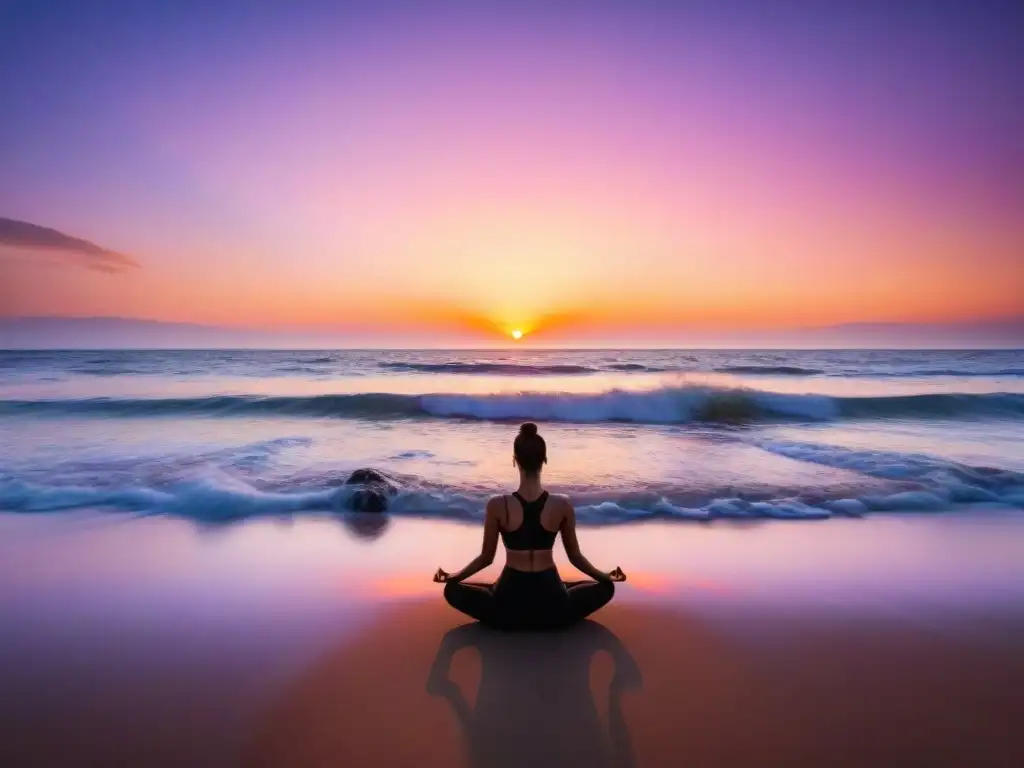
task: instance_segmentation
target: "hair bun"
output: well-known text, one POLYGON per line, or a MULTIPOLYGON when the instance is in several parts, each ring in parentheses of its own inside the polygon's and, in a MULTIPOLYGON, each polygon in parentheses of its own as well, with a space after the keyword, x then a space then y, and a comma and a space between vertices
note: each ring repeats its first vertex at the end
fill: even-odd
POLYGON ((520 430, 520 435, 530 437, 538 435, 538 428, 536 424, 531 422, 526 422, 521 425, 520 430))

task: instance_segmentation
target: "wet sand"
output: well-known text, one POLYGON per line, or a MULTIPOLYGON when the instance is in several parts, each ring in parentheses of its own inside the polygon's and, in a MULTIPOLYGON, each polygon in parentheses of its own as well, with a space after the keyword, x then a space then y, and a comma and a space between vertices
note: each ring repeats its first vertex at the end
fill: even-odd
POLYGON ((976 633, 946 632, 941 625, 791 614, 752 616, 726 629, 679 609, 649 604, 612 605, 584 626, 556 634, 506 634, 463 623, 455 612, 434 600, 397 603, 335 647, 330 647, 271 695, 258 695, 213 668, 184 677, 167 674, 126 680, 109 677, 107 687, 90 692, 68 677, 26 693, 17 728, 4 729, 0 755, 2 765, 241 765, 256 768, 311 766, 562 766, 935 765, 1010 766, 1024 763, 1024 624, 1019 617, 988 617, 976 633))
POLYGON ((478 543, 479 531, 403 521, 370 547, 345 539, 345 531, 329 521, 243 526, 208 534, 163 519, 6 518, 0 561, 0 766, 24 766, 283 766, 731 766, 1024 765, 1024 615, 1018 554, 1021 526, 1003 515, 986 518, 879 520, 789 526, 588 530, 587 546, 601 562, 622 561, 631 578, 593 622, 563 633, 542 635, 501 634, 481 629, 444 604, 429 576, 437 562, 454 561, 478 543))
POLYGON ((441 606, 419 606, 391 614, 348 646, 326 657, 265 713, 245 751, 243 763, 253 767, 351 765, 467 766, 872 765, 1020 765, 1024 757, 1024 663, 1019 634, 1010 630, 983 643, 965 644, 961 638, 868 622, 762 619, 744 643, 682 612, 641 606, 610 607, 593 622, 564 634, 515 636, 459 623, 441 606))

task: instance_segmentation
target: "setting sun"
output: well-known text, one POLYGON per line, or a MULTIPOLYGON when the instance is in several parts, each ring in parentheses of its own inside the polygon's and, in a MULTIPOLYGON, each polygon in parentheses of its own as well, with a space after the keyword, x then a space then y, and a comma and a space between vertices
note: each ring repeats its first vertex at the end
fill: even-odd
POLYGON ((523 331, 520 329, 514 329, 511 334, 513 338, 518 341, 523 337, 523 331))

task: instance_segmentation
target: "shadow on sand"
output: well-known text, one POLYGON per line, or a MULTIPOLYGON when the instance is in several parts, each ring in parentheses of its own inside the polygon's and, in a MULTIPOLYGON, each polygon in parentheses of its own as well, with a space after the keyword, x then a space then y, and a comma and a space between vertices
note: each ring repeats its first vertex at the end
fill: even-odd
MULTIPOLYGON (((281 678, 272 697, 251 701, 252 718, 239 744, 240 765, 255 768, 335 768, 339 766, 385 766, 425 768, 541 766, 806 766, 857 767, 868 765, 990 766, 1023 765, 1020 733, 1022 666, 1019 615, 968 628, 955 621, 933 627, 882 616, 795 611, 752 614, 744 604, 739 615, 723 614, 718 624, 665 606, 621 603, 601 610, 600 619, 557 633, 499 633, 474 624, 453 627, 454 611, 437 600, 399 602, 361 626, 355 623, 343 640, 327 638, 329 651, 281 678)), ((73 713, 78 728, 85 711, 73 713)))
MULTIPOLYGON (((623 693, 642 686, 639 666, 622 641, 604 625, 589 620, 564 631, 543 633, 503 633, 473 624, 452 627, 453 611, 438 601, 398 603, 349 635, 313 662, 295 670, 268 702, 253 702, 258 710, 240 745, 239 765, 254 768, 323 768, 346 765, 430 768, 543 766, 634 766, 634 749, 623 712, 623 693)), ((627 706, 633 708, 643 696, 628 694, 627 706)))
POLYGON ((621 707, 622 692, 642 686, 641 673, 634 659, 615 634, 599 623, 588 621, 562 632, 511 633, 496 631, 473 622, 450 630, 442 639, 427 682, 427 693, 448 700, 462 729, 470 767, 535 766, 612 766, 619 768, 635 765, 631 742, 621 707), (479 653, 480 680, 472 706, 461 688, 448 677, 455 654, 470 647, 479 653), (605 725, 592 691, 592 661, 601 650, 610 654, 614 669, 607 691, 607 717, 605 725))

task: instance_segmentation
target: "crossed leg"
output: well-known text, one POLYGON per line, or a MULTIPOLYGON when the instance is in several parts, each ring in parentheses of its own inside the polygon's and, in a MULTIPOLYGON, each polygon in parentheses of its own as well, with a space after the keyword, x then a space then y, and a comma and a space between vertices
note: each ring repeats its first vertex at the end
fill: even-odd
POLYGON ((614 583, 610 581, 598 581, 586 580, 565 583, 569 595, 572 612, 572 621, 578 621, 590 615, 610 602, 614 595, 614 583))
MULTIPOLYGON (((461 612, 483 623, 494 625, 501 624, 506 617, 499 616, 497 609, 492 585, 479 582, 449 582, 445 585, 444 594, 447 602, 461 612)), ((552 626, 572 624, 590 615, 607 604, 614 597, 614 586, 612 582, 586 580, 565 583, 569 599, 569 615, 550 618, 552 626)))
POLYGON ((492 585, 479 582, 447 582, 443 591, 445 598, 450 605, 466 615, 484 623, 493 623, 495 619, 494 598, 492 585))

